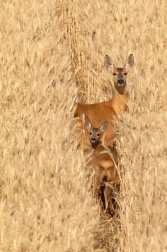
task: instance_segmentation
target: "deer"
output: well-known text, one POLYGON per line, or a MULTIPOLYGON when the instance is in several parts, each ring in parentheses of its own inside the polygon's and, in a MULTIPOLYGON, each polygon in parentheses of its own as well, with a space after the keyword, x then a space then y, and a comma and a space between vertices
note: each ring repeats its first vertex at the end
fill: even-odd
POLYGON ((89 134, 89 140, 93 146, 93 152, 91 158, 90 164, 93 168, 95 172, 93 182, 93 186, 95 194, 99 198, 100 196, 104 197, 104 208, 105 210, 109 209, 112 214, 114 211, 112 200, 113 192, 112 185, 116 181, 117 175, 117 167, 118 163, 117 152, 115 148, 111 146, 104 146, 100 140, 101 137, 107 128, 107 122, 105 122, 98 128, 93 128, 91 123, 88 117, 85 117, 85 126, 89 134), (93 142, 92 139, 92 135, 93 137, 93 142))
POLYGON ((115 67, 114 63, 108 55, 105 56, 104 61, 105 65, 109 68, 113 76, 114 84, 114 93, 112 98, 108 101, 91 104, 78 103, 74 114, 74 118, 76 118, 76 131, 78 138, 79 144, 83 149, 84 155, 86 155, 92 150, 92 146, 89 140, 89 137, 86 131, 84 124, 83 115, 85 114, 89 119, 94 128, 99 128, 102 123, 106 121, 108 122, 108 126, 103 135, 103 144, 106 146, 110 146, 116 133, 115 129, 114 124, 115 119, 124 112, 127 108, 127 75, 129 71, 134 65, 134 59, 133 54, 130 54, 127 59, 123 67, 119 68, 115 67))
POLYGON ((85 128, 87 129, 89 137, 89 140, 91 144, 93 149, 96 149, 97 145, 101 143, 102 143, 102 138, 103 134, 107 128, 108 126, 108 122, 106 121, 98 128, 92 128, 91 122, 90 121, 88 117, 86 115, 85 118, 85 128))
POLYGON ((112 198, 113 200, 113 195, 114 191, 113 186, 116 182, 118 177, 118 173, 117 169, 118 163, 118 158, 116 149, 112 146, 105 146, 101 144, 100 143, 94 151, 93 150, 93 155, 91 161, 92 166, 95 172, 93 180, 93 187, 95 195, 103 201, 103 197, 104 197, 104 201, 103 206, 105 211, 109 210, 112 215, 114 212, 114 208, 112 198))

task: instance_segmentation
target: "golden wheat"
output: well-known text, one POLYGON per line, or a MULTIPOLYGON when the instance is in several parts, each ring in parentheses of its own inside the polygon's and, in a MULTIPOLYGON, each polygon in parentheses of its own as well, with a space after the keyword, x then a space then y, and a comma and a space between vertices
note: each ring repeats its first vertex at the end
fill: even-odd
POLYGON ((0 84, 1 98, 0 137, 1 141, 0 146, 1 163, 0 170, 1 177, 0 226, 0 251, 79 251, 133 251, 161 252, 167 249, 166 237, 167 233, 167 171, 166 167, 167 141, 166 125, 167 115, 167 105, 166 98, 167 94, 166 75, 167 53, 166 49, 167 43, 166 33, 167 9, 165 1, 152 1, 142 2, 138 0, 115 1, 92 1, 87 2, 43 0, 44 1, 1 1, 1 80, 0 84), (100 220, 100 207, 88 190, 92 180, 88 180, 90 171, 85 169, 85 162, 81 152, 77 150, 77 143, 73 118, 75 101, 95 102, 109 100, 112 95, 111 75, 105 68, 103 62, 105 54, 109 54, 116 66, 121 66, 130 53, 134 53, 135 65, 128 77, 128 86, 129 94, 128 111, 117 123, 118 135, 117 144, 120 157, 121 181, 121 191, 119 196, 120 208, 119 217, 104 222, 100 220))

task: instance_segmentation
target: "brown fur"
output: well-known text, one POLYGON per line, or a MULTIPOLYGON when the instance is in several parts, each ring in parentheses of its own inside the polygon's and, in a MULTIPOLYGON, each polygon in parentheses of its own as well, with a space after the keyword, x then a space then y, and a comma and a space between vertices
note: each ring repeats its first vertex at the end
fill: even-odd
POLYGON ((118 161, 117 152, 115 148, 110 146, 106 147, 101 144, 100 143, 94 151, 93 154, 91 161, 91 163, 95 171, 94 179, 93 181, 93 185, 95 192, 95 194, 100 198, 102 186, 103 188, 104 186, 104 208, 108 210, 108 205, 111 212, 113 211, 112 196, 113 189, 112 188, 112 184, 115 182, 118 175, 117 170, 118 161), (109 183, 108 185, 105 183, 109 183))
POLYGON ((78 103, 76 110, 73 117, 77 118, 76 123, 77 133, 79 142, 82 146, 85 154, 87 154, 92 148, 91 144, 90 144, 88 135, 85 129, 83 121, 83 113, 87 116, 91 122, 92 126, 95 128, 99 128, 102 123, 106 121, 108 122, 108 127, 103 136, 102 140, 105 146, 110 146, 115 135, 115 129, 113 123, 114 119, 124 111, 126 110, 127 91, 126 90, 126 81, 127 73, 134 63, 133 55, 131 54, 128 58, 123 68, 116 68, 108 55, 105 56, 105 63, 111 71, 114 77, 114 85, 115 89, 114 94, 112 99, 106 102, 97 103, 93 104, 86 104, 78 103))
POLYGON ((108 126, 108 122, 106 121, 98 128, 93 128, 91 123, 88 117, 86 117, 85 120, 85 128, 87 129, 89 137, 89 140, 91 144, 93 149, 97 149, 95 148, 99 145, 98 144, 102 143, 102 141, 103 135, 108 126))

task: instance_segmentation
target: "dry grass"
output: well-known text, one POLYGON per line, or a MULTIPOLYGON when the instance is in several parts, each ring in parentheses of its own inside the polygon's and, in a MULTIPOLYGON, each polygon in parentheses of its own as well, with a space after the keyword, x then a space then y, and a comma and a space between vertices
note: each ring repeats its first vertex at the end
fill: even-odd
POLYGON ((63 251, 67 252, 94 251, 99 252, 120 251, 125 252, 152 251, 161 252, 167 250, 167 170, 166 166, 167 144, 166 122, 167 118, 167 104, 166 100, 167 92, 166 78, 167 53, 166 49, 167 43, 166 27, 167 19, 167 9, 165 1, 148 1, 144 3, 138 0, 116 1, 92 1, 87 2, 43 0, 44 1, 1 1, 1 74, 0 90, 1 94, 0 141, 0 153, 1 157, 0 172, 1 177, 0 184, 0 251, 63 251), (90 171, 85 168, 85 162, 81 152, 76 150, 77 145, 73 118, 74 104, 77 100, 88 102, 95 102, 109 99, 112 94, 112 78, 104 66, 103 61, 105 54, 109 55, 117 66, 122 66, 130 53, 134 53, 135 65, 128 75, 129 100, 128 104, 129 110, 117 124, 118 130, 118 136, 117 143, 123 169, 120 198, 120 218, 116 217, 112 220, 104 221, 100 220, 100 207, 88 190, 91 181, 88 180, 90 171))

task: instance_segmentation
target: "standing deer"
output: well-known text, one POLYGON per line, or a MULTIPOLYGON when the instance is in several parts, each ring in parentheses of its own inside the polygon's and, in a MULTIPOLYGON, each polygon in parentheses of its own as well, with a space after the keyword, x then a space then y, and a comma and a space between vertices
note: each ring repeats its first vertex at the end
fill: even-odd
POLYGON ((92 136, 94 136, 93 139, 93 147, 96 146, 94 149, 90 163, 92 165, 95 172, 93 184, 93 187, 95 191, 95 193, 99 198, 102 194, 102 198, 104 195, 104 207, 106 211, 109 207, 111 214, 113 211, 112 197, 113 191, 112 186, 115 181, 116 181, 117 175, 117 168, 118 162, 117 153, 115 148, 110 146, 107 147, 101 144, 100 138, 107 128, 107 122, 105 122, 98 128, 93 128, 90 121, 89 120, 86 116, 85 121, 85 126, 87 129, 89 134, 91 133, 89 140, 92 145, 92 136))
POLYGON ((125 63, 124 68, 116 68, 114 64, 108 55, 106 55, 104 60, 106 66, 110 69, 114 79, 114 87, 115 87, 113 96, 111 100, 104 102, 97 103, 93 104, 86 104, 78 103, 75 111, 74 116, 77 120, 76 121, 76 126, 78 138, 80 144, 83 148, 84 154, 87 154, 92 148, 89 139, 88 135, 85 133, 86 131, 83 120, 83 114, 86 114, 94 128, 99 128, 102 123, 106 121, 108 122, 108 126, 106 130, 103 134, 103 142, 105 146, 110 146, 113 138, 115 135, 115 129, 113 123, 114 119, 119 115, 126 110, 127 94, 127 85, 126 81, 128 72, 134 64, 134 58, 132 54, 130 54, 125 63))

